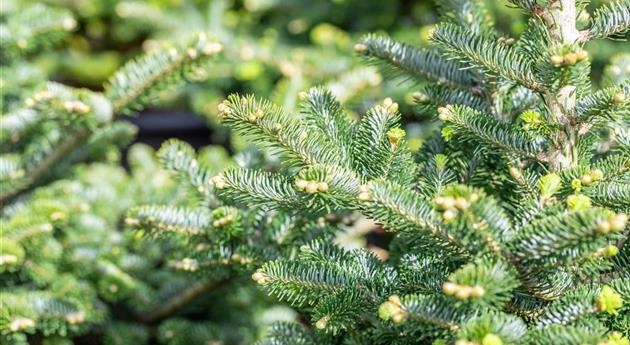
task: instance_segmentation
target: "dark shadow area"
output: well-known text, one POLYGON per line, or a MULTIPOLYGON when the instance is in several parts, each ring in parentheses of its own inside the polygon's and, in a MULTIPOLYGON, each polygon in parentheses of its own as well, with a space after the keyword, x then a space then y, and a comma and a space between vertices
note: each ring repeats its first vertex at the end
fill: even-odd
POLYGON ((146 143, 157 150, 165 140, 172 138, 177 138, 186 141, 196 148, 208 145, 212 143, 210 131, 203 119, 191 112, 178 110, 149 110, 143 112, 138 116, 127 119, 137 126, 139 131, 135 142, 146 143))

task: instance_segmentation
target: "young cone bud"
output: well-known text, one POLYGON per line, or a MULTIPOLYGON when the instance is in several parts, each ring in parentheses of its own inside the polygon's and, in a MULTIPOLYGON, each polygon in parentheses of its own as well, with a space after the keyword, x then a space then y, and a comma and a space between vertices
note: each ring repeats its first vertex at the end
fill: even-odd
POLYGON ((623 92, 619 92, 613 96, 613 103, 616 104, 620 104, 624 102, 626 98, 625 94, 623 92))
POLYGON ((317 183, 313 182, 308 182, 306 187, 305 190, 307 193, 312 194, 316 193, 318 191, 318 187, 317 183))
POLYGON ((478 285, 477 285, 473 287, 471 293, 471 297, 477 298, 482 297, 486 294, 485 290, 482 286, 478 285))
POLYGON ((611 229, 611 225, 609 221, 601 221, 597 226, 597 230, 601 233, 605 234, 609 233, 611 229))
POLYGON ((611 219, 610 224, 610 229, 613 231, 620 231, 624 230, 626 225, 628 221, 628 216, 620 213, 621 214, 617 214, 611 219))
POLYGON ((360 43, 356 43, 353 48, 355 52, 360 53, 364 53, 368 51, 368 47, 365 45, 360 43))
POLYGON ((455 294, 455 296, 457 299, 464 300, 468 299, 471 296, 472 292, 472 288, 468 286, 461 286, 455 294))
POLYGON ((324 182, 321 182, 317 183, 317 191, 320 192, 327 192, 329 188, 328 183, 324 182))
POLYGON ((257 282, 257 283, 262 285, 266 283, 267 281, 267 277, 260 269, 253 273, 252 275, 252 279, 257 282))
POLYGON ((320 330, 321 330, 325 329, 328 324, 329 320, 330 322, 330 318, 329 316, 325 316, 321 318, 316 322, 315 327, 320 330))
POLYGON ((581 50, 576 53, 578 61, 582 61, 588 58, 589 53, 585 50, 581 50))
POLYGON ((459 197, 455 198, 455 207, 461 210, 467 209, 470 205, 468 201, 463 197, 459 197))
POLYGON ((447 295, 454 295, 457 291, 459 286, 451 282, 445 282, 442 287, 443 292, 447 295))
POLYGON ((443 219, 448 222, 454 220, 457 215, 458 214, 454 211, 449 209, 450 210, 446 210, 443 214, 443 219))
POLYGON ((564 59, 562 56, 558 55, 554 55, 552 56, 551 56, 550 60, 552 63, 553 64, 557 66, 562 64, 564 63, 564 59))
POLYGON ((443 121, 449 121, 451 118, 452 120, 453 115, 450 109, 446 107, 439 107, 438 110, 438 118, 443 121))
POLYGON ((564 56, 564 62, 568 65, 575 65, 578 59, 576 54, 574 53, 569 53, 564 56))

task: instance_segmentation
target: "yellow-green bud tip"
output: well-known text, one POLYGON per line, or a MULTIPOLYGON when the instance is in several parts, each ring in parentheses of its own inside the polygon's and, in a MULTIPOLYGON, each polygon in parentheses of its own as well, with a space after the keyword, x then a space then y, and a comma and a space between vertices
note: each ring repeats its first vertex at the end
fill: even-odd
POLYGON ((603 254, 608 257, 612 257, 617 255, 619 251, 618 247, 614 245, 608 245, 604 250, 603 254))
POLYGON ((503 345, 503 343, 501 339, 496 335, 492 333, 487 333, 482 340, 482 345, 503 345))
POLYGON ((392 128, 394 129, 390 129, 387 133, 387 136, 390 143, 393 147, 396 147, 401 139, 405 137, 406 133, 403 129, 399 128, 392 128))
POLYGON ((566 201, 567 203, 567 207, 572 211, 578 211, 590 208, 591 206, 591 199, 587 196, 580 194, 576 194, 574 195, 570 195, 568 196, 566 201))
POLYGON ((562 181, 559 175, 554 173, 550 173, 540 178, 538 182, 538 187, 543 197, 549 197, 556 193, 560 189, 562 181))
POLYGON ((390 301, 386 301, 379 306, 378 313, 379 318, 380 318, 384 320, 390 320, 393 316, 399 309, 394 303, 390 301))
POLYGON ((609 286, 605 285, 601 290, 597 298, 596 305, 599 310, 606 313, 614 315, 618 315, 618 311, 623 305, 623 301, 622 296, 617 293, 609 286))
POLYGON ((619 332, 612 332, 607 339, 600 342, 596 345, 630 345, 630 339, 629 339, 619 332))

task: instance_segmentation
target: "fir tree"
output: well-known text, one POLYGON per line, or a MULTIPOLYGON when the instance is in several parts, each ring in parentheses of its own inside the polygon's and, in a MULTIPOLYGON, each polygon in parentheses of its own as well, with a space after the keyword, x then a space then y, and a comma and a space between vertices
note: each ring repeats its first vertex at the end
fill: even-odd
MULTIPOLYGON (((129 157, 130 175, 113 165, 121 162, 120 150, 132 141, 137 128, 118 118, 134 114, 177 90, 187 81, 204 80, 218 71, 224 79, 225 70, 238 66, 240 50, 265 48, 246 36, 245 44, 231 44, 224 59, 213 59, 224 47, 201 34, 187 41, 189 28, 180 22, 194 23, 199 14, 195 7, 187 7, 181 12, 163 12, 155 26, 176 25, 178 31, 159 30, 147 51, 122 67, 103 86, 104 92, 96 92, 47 81, 47 72, 35 63, 42 54, 53 53, 89 18, 75 17, 70 11, 50 6, 12 3, 2 17, 2 82, 2 127, 0 131, 2 172, 0 194, 2 204, 0 248, 0 340, 9 344, 40 343, 46 344, 91 343, 117 344, 252 343, 269 320, 259 317, 272 305, 248 278, 253 270, 267 260, 290 254, 295 245, 308 243, 316 234, 325 233, 332 239, 332 225, 285 213, 269 214, 238 209, 214 196, 208 178, 244 160, 252 167, 262 156, 250 150, 231 158, 222 148, 208 147, 197 153, 180 141, 167 141, 157 155, 161 163, 182 183, 177 184, 154 162, 152 150, 137 145, 131 148, 129 157), (135 232, 118 232, 124 228, 139 229, 135 232), (184 44, 171 43, 176 39, 184 44)), ((289 48, 274 46, 274 59, 267 55, 255 56, 273 70, 282 69, 284 77, 273 90, 274 98, 288 106, 294 104, 299 89, 321 77, 317 67, 308 67, 313 75, 305 75, 299 61, 289 59, 289 48)), ((355 96, 361 89, 381 82, 375 68, 362 67, 341 75, 331 85, 344 100, 355 96)), ((150 3, 120 1, 115 13, 131 21, 146 19, 162 10, 150 3)), ((224 1, 214 1, 209 15, 215 19, 228 10, 224 1)), ((203 86, 198 83, 193 90, 205 96, 210 88, 226 87, 213 79, 203 86)), ((223 41, 242 40, 221 28, 223 41)), ((320 57, 311 63, 331 62, 320 57)))
MULTIPOLYGON (((591 88, 589 56, 583 45, 590 40, 618 36, 630 29, 630 1, 617 0, 594 11, 589 27, 579 29, 576 20, 588 2, 571 0, 511 1, 530 15, 527 28, 519 38, 503 37, 494 29, 482 1, 439 1, 442 20, 431 34, 434 47, 422 50, 380 35, 368 35, 354 47, 357 52, 394 73, 427 82, 415 96, 423 111, 432 111, 443 124, 441 132, 417 154, 410 153, 399 121, 398 104, 388 98, 368 111, 359 121, 352 121, 329 91, 317 87, 301 94, 301 111, 296 115, 253 96, 232 95, 218 107, 222 122, 282 164, 251 164, 248 160, 215 176, 198 169, 185 149, 174 150, 175 161, 167 163, 199 191, 206 206, 202 210, 140 209, 132 223, 150 229, 195 235, 218 229, 215 241, 233 249, 228 254, 251 258, 254 267, 265 261, 251 276, 267 292, 308 314, 311 325, 277 324, 261 344, 597 344, 627 344, 630 325, 630 252, 627 243, 630 205, 628 128, 630 104, 627 74, 596 91, 591 88), (331 232, 344 227, 335 221, 358 213, 382 225, 393 235, 385 262, 365 249, 344 250, 331 241, 331 232), (308 222, 333 228, 322 232, 308 222)), ((210 253, 221 253, 223 247, 211 246, 210 253)))
MULTIPOLYGON (((12 73, 33 68, 24 58, 65 39, 77 23, 69 13, 36 6, 10 18, 2 28, 2 63, 21 87, 2 88, 0 199, 2 205, 0 267, 0 332, 3 341, 20 344, 35 339, 52 345, 89 332, 98 332, 107 344, 140 344, 154 337, 162 344, 235 343, 253 339, 257 320, 252 320, 265 302, 250 287, 253 281, 270 296, 293 306, 304 316, 303 323, 287 322, 273 325, 259 344, 450 344, 462 345, 545 344, 627 345, 630 326, 630 247, 627 243, 630 206, 630 84, 624 62, 615 60, 598 91, 591 86, 589 55, 583 46, 590 40, 619 37, 630 29, 630 1, 615 0, 594 11, 589 26, 578 26, 589 2, 570 0, 511 0, 530 17, 526 31, 518 38, 500 36, 481 0, 447 0, 437 2, 442 22, 431 32, 432 48, 419 49, 382 35, 367 35, 354 47, 356 52, 389 73, 420 82, 414 93, 419 112, 434 114, 441 127, 419 152, 412 152, 401 124, 399 105, 388 97, 354 121, 342 104, 353 92, 338 92, 356 79, 352 74, 335 84, 336 93, 320 86, 300 93, 299 111, 292 111, 302 75, 287 67, 283 107, 253 96, 234 94, 218 106, 220 120, 239 138, 258 147, 242 150, 231 159, 216 147, 198 151, 178 140, 167 141, 157 153, 161 169, 145 147, 131 150, 131 175, 107 165, 73 166, 80 161, 112 160, 133 135, 133 128, 116 120, 115 114, 132 114, 193 75, 201 63, 223 48, 199 35, 183 46, 168 43, 124 66, 106 84, 102 93, 45 82, 42 73, 12 73), (347 249, 339 245, 339 234, 374 221, 392 237, 386 249, 347 249), (239 291, 256 302, 244 305, 239 291), (121 225, 130 230, 124 233, 112 232, 121 225), (209 304, 214 320, 206 320, 209 304), (72 179, 57 180, 72 171, 72 179)), ((126 2, 116 12, 141 18, 151 5, 126 2)), ((172 18, 165 14, 156 20, 167 25, 172 18)))
MULTIPOLYGON (((111 322, 110 306, 123 302, 140 315, 163 298, 158 276, 169 277, 181 284, 185 282, 159 270, 162 250, 156 243, 143 242, 115 231, 122 214, 136 204, 175 198, 177 185, 171 183, 153 160, 151 150, 137 147, 131 151, 130 164, 136 167, 131 177, 120 167, 98 163, 88 166, 76 166, 79 162, 119 161, 119 149, 133 140, 136 130, 130 123, 116 120, 114 114, 132 114, 189 79, 196 72, 199 64, 221 53, 222 45, 200 34, 183 44, 171 44, 131 61, 111 77, 102 93, 46 81, 43 71, 28 61, 32 56, 65 39, 77 25, 70 12, 41 5, 33 5, 10 17, 2 26, 2 62, 3 76, 0 140, 0 203, 2 207, 0 224, 0 343, 25 344, 39 339, 47 343, 68 343, 68 339, 90 332, 98 325, 108 344, 145 343, 149 336, 146 327, 129 322, 111 322), (123 334, 124 343, 115 338, 123 334)), ((211 339, 217 339, 217 333, 210 332, 211 339)))
MULTIPOLYGON (((117 141, 121 131, 125 131, 120 125, 112 126, 115 114, 130 114, 141 109, 167 89, 175 87, 192 75, 201 62, 221 52, 222 44, 208 40, 203 33, 184 45, 169 45, 140 57, 122 67, 106 84, 104 93, 70 87, 54 82, 38 83, 30 96, 27 91, 17 95, 3 92, 4 117, 0 140, 2 144, 2 167, 0 203, 4 204, 24 191, 54 175, 65 165, 89 156, 90 146, 96 151, 103 146, 102 140, 117 141)), ((57 37, 74 26, 64 23, 75 22, 63 11, 58 17, 50 18, 50 22, 38 23, 35 28, 23 24, 17 32, 8 31, 2 46, 2 56, 16 56, 16 60, 6 58, 4 68, 17 68, 23 61, 17 57, 30 52, 27 48, 40 45, 39 40, 50 41, 47 36, 35 34, 41 31, 57 37), (12 46, 12 41, 19 42, 12 46)), ((40 6, 21 14, 28 20, 32 20, 30 11, 41 12, 40 6)), ((54 16, 58 12, 50 11, 47 15, 54 16)))

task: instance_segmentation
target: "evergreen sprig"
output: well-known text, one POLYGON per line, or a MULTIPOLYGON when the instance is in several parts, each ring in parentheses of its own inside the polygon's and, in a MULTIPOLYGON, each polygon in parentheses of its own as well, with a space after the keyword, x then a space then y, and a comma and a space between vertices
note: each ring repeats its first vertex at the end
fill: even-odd
POLYGON ((0 37, 1 54, 4 59, 13 59, 54 46, 68 37, 70 33, 77 27, 77 22, 73 15, 69 10, 52 7, 41 4, 36 4, 27 7, 22 10, 9 16, 8 20, 0 26, 2 33, 0 37))
POLYGON ((447 23, 441 23, 431 35, 431 39, 446 50, 450 58, 484 69, 489 74, 505 78, 521 84, 537 91, 541 91, 543 86, 534 73, 533 62, 527 58, 517 53, 515 49, 503 43, 495 42, 488 37, 482 35, 478 35, 468 29, 447 23))
POLYGON ((474 74, 467 70, 463 69, 455 62, 444 59, 435 49, 421 50, 400 42, 398 42, 388 37, 370 34, 364 37, 358 45, 354 47, 355 51, 367 57, 368 62, 376 63, 385 68, 393 77, 402 76, 420 81, 427 80, 467 89, 472 89, 478 83, 474 74))
MULTIPOLYGON (((219 180, 222 192, 251 205, 280 205, 288 209, 317 210, 356 209, 402 238, 415 238, 410 243, 400 246, 400 250, 415 248, 423 253, 412 262, 423 259, 427 269, 452 271, 450 275, 438 274, 442 280, 434 283, 418 282, 423 276, 408 267, 400 267, 401 272, 386 279, 393 279, 386 288, 377 276, 366 282, 355 273, 374 269, 370 260, 353 263, 364 254, 343 251, 317 242, 301 248, 301 255, 293 259, 282 259, 265 264, 252 277, 270 293, 298 307, 311 307, 315 327, 335 335, 345 331, 351 338, 354 331, 373 310, 366 303, 380 297, 379 316, 407 328, 421 327, 425 334, 444 335, 454 332, 463 337, 473 337, 471 329, 484 329, 483 324, 504 322, 518 331, 515 335, 497 328, 493 336, 505 339, 526 337, 525 322, 496 312, 511 303, 516 289, 523 289, 537 300, 551 300, 563 295, 569 287, 589 275, 607 271, 612 266, 606 260, 615 250, 620 230, 626 226, 626 215, 591 206, 584 196, 566 195, 566 206, 555 201, 552 196, 560 190, 563 180, 557 175, 521 182, 527 186, 532 198, 510 201, 521 207, 535 203, 537 211, 523 214, 526 220, 511 222, 508 214, 494 198, 477 189, 459 185, 448 185, 438 194, 421 194, 403 182, 399 176, 377 168, 387 162, 387 158, 378 158, 365 166, 360 160, 352 160, 350 165, 357 180, 366 182, 357 188, 353 197, 338 206, 332 194, 326 208, 309 203, 302 207, 301 184, 291 184, 290 172, 265 172, 246 170, 227 171, 219 180), (431 294, 399 298, 390 294, 397 292, 412 292, 418 284, 431 294), (434 259, 446 257, 456 266, 440 265, 434 259), (478 259, 458 268, 457 262, 465 262, 473 257, 478 259), (550 203, 549 209, 541 209, 540 203, 550 203), (351 303, 351 307, 339 308, 342 303, 351 303), (438 292, 426 287, 438 285, 438 292), (479 320, 472 316, 481 312, 479 320)), ((498 148, 506 153, 506 158, 535 159, 546 149, 542 144, 533 143, 521 132, 465 106, 450 106, 440 109, 440 116, 458 131, 467 131, 472 139, 491 144, 489 151, 498 148), (474 125, 482 120, 493 125, 474 125)), ((369 154, 379 157, 381 150, 386 157, 390 155, 384 137, 389 141, 389 151, 396 152, 401 143, 393 133, 399 119, 388 114, 394 105, 387 102, 373 108, 355 125, 356 147, 352 157, 369 154)), ((219 108, 230 120, 225 122, 236 130, 253 124, 246 116, 231 117, 233 113, 246 113, 224 102, 219 108)), ((582 169, 577 172, 567 172, 568 184, 576 173, 603 179, 603 174, 582 169)), ((302 116, 330 116, 306 103, 302 116)), ((312 189, 313 196, 330 194, 335 185, 332 178, 326 190, 312 189)), ((265 148, 264 139, 276 140, 276 136, 256 136, 258 144, 265 148)), ((565 331, 554 330, 531 332, 533 337, 565 331)), ((412 259, 402 251, 399 264, 409 264, 412 259)), ((323 181, 326 171, 319 175, 313 170, 312 181, 323 181)), ((338 104, 328 102, 331 111, 339 112, 338 104)), ((444 158, 436 158, 435 164, 444 169, 444 158)), ((276 115, 289 119, 291 115, 275 110, 276 115)), ((318 137, 314 135, 312 145, 318 144, 318 137)), ((345 169, 347 163, 339 161, 340 168, 345 169)), ((337 138, 328 141, 341 146, 337 138)), ((335 151, 335 147, 323 146, 326 150, 335 151)), ((307 176, 299 173, 296 182, 307 176)), ((314 132, 322 127, 315 125, 314 132)))
POLYGON ((630 30, 630 1, 626 0, 616 0, 602 6, 595 10, 588 33, 589 38, 604 38, 617 35, 621 35, 630 30))
POLYGON ((564 42, 557 21, 585 4, 514 2, 534 15, 520 40, 496 39, 481 7, 470 1, 443 3, 442 14, 445 19, 431 36, 441 51, 430 51, 458 61, 457 65, 466 66, 467 80, 435 72, 449 59, 426 60, 429 53, 379 36, 367 36, 354 49, 406 77, 438 82, 413 95, 424 111, 436 114, 445 124, 439 137, 429 143, 416 157, 416 163, 406 159, 405 132, 400 129, 397 105, 388 99, 368 111, 357 123, 349 122, 336 102, 319 89, 304 92, 300 115, 287 113, 266 103, 235 96, 218 106, 225 124, 271 153, 281 152, 285 167, 273 171, 229 170, 219 180, 230 198, 254 205, 274 205, 306 217, 345 211, 358 212, 385 228, 393 237, 384 263, 366 259, 364 252, 346 251, 316 240, 301 248, 299 254, 271 261, 253 274, 252 278, 271 294, 309 313, 315 330, 312 336, 285 325, 281 329, 313 343, 328 341, 320 331, 350 343, 360 342, 413 344, 423 341, 454 341, 458 344, 523 344, 589 342, 605 345, 623 329, 624 319, 619 317, 626 294, 626 269, 616 273, 614 268, 627 262, 627 194, 623 184, 627 179, 627 143, 623 134, 614 138, 609 151, 596 145, 599 131, 627 116, 625 82, 599 91, 590 91, 588 55, 574 42, 564 42), (308 149, 288 151, 277 145, 279 136, 286 144, 301 138, 308 149), (466 10, 480 26, 468 30, 466 10), (387 275, 360 276, 364 272, 374 272, 374 266, 387 275), (344 174, 349 183, 341 189, 337 183, 344 174), (303 129, 292 123, 300 119, 306 119, 303 129), (263 116, 255 115, 260 103, 264 105, 263 116))
POLYGON ((208 41, 205 34, 201 33, 191 42, 182 46, 166 46, 142 56, 134 61, 128 63, 109 79, 105 87, 105 95, 111 102, 116 114, 129 114, 143 109, 146 104, 155 100, 164 90, 176 88, 190 79, 191 75, 200 64, 209 57, 214 56, 222 51, 223 47, 220 43, 208 41))

